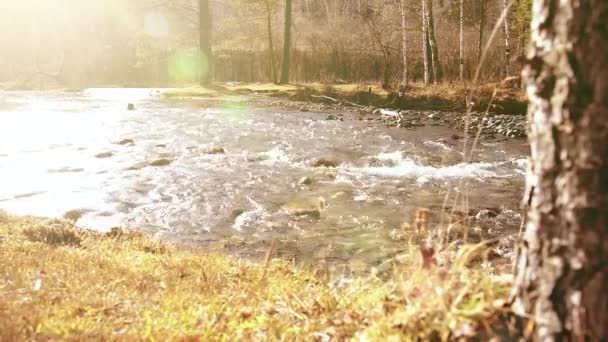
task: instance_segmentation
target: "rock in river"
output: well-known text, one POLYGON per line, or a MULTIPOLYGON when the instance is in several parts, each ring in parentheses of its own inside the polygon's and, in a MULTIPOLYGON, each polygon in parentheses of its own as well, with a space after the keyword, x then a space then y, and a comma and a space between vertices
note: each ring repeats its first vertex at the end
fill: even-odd
POLYGON ((325 200, 321 197, 316 198, 299 198, 292 200, 285 204, 283 208, 291 215, 298 216, 309 216, 315 218, 320 218, 321 214, 325 207, 325 200))
POLYGON ((323 158, 322 158, 313 162, 312 166, 315 167, 319 167, 336 168, 340 163, 336 161, 323 158))

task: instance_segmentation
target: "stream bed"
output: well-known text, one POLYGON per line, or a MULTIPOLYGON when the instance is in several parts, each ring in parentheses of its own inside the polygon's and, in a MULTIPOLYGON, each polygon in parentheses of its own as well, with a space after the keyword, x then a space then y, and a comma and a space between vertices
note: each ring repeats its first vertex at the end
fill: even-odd
POLYGON ((476 217, 484 238, 512 235, 517 231, 520 221, 519 208, 528 149, 524 141, 480 142, 473 151, 470 163, 463 163, 463 133, 439 126, 424 126, 413 129, 386 127, 348 113, 329 115, 321 113, 255 108, 245 98, 232 96, 205 101, 168 101, 155 89, 90 89, 80 92, 0 92, 0 208, 14 214, 59 217, 71 211, 78 226, 104 231, 116 226, 138 229, 160 239, 207 250, 224 251, 252 259, 262 259, 272 240, 277 240, 277 253, 282 257, 300 263, 358 270, 376 265, 403 250, 407 244, 394 236, 404 222, 412 222, 416 208, 430 208, 430 228, 439 224, 442 212, 455 210, 476 217), (456 193, 467 194, 467 201, 452 202, 456 193), (136 110, 127 110, 127 103, 133 103, 136 110))

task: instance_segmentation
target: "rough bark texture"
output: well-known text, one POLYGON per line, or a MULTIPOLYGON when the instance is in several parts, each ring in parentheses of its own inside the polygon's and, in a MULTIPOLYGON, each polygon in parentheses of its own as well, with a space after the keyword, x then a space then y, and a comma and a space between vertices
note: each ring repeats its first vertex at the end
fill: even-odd
POLYGON ((431 69, 434 83, 441 81, 443 76, 443 72, 441 64, 440 64, 438 47, 437 42, 435 36, 434 24, 433 5, 433 1, 429 0, 429 1, 426 7, 427 31, 427 35, 429 43, 431 55, 431 69))
POLYGON ((503 0, 503 10, 505 13, 503 23, 503 29, 505 44, 505 63, 504 76, 507 77, 510 75, 510 28, 508 17, 508 9, 507 0, 503 0))
POLYGON ((402 83, 402 87, 407 87, 409 82, 409 68, 407 56, 407 26, 406 15, 405 0, 400 0, 399 5, 401 17, 402 49, 402 60, 403 66, 402 83))
POLYGON ((289 78, 291 50, 291 33, 292 11, 292 0, 286 0, 285 11, 285 17, 284 38, 283 55, 281 76, 280 81, 281 84, 285 84, 289 82, 289 78))
POLYGON ((528 219, 518 262, 514 293, 514 308, 516 312, 529 315, 534 319, 536 338, 542 340, 608 341, 608 25, 608 0, 538 0, 534 3, 532 26, 532 45, 522 77, 526 78, 529 101, 530 138, 532 159, 527 178, 527 188, 524 203, 528 208, 528 219))
POLYGON ((201 56, 201 66, 200 79, 199 81, 201 86, 206 86, 210 84, 212 79, 212 22, 209 4, 209 0, 199 0, 199 40, 201 56))
POLYGON ((464 80, 464 21, 463 17, 464 13, 464 1, 460 0, 459 5, 459 76, 461 81, 464 80))
POLYGON ((429 63, 428 52, 429 48, 428 43, 428 22, 426 18, 427 9, 427 0, 422 0, 422 42, 423 64, 424 68, 423 72, 424 78, 424 84, 428 84, 430 76, 429 71, 429 63))

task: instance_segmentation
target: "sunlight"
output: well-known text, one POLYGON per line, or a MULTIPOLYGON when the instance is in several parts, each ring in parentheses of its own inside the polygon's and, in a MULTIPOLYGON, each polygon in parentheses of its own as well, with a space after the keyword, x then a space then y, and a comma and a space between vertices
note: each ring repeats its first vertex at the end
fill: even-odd
POLYGON ((168 37, 169 33, 169 23, 166 17, 162 13, 156 12, 152 12, 145 15, 144 21, 144 32, 148 35, 152 37, 159 38, 164 38, 168 37))

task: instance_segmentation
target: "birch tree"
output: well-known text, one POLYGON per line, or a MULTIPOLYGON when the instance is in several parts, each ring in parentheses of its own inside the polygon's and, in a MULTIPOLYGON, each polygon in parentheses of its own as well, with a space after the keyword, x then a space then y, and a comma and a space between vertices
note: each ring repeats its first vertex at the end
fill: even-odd
POLYGON ((427 34, 428 42, 431 54, 431 68, 433 80, 434 84, 438 82, 442 79, 442 69, 439 58, 439 54, 437 42, 435 36, 434 22, 433 11, 433 2, 434 1, 430 0, 426 7, 427 34))
POLYGON ((531 162, 526 179, 526 193, 524 202, 527 207, 527 221, 521 250, 519 254, 514 289, 514 311, 531 318, 534 323, 534 341, 608 341, 608 181, 608 44, 605 21, 608 16, 608 1, 600 0, 557 1, 553 0, 536 0, 533 9, 531 50, 527 53, 528 61, 522 75, 527 85, 531 162))
POLYGON ((430 74, 429 71, 429 54, 428 31, 428 23, 426 14, 427 12, 426 7, 427 9, 427 0, 422 0, 422 7, 421 11, 422 17, 422 43, 423 65, 423 77, 425 85, 429 83, 430 74))
POLYGON ((407 54, 407 25, 405 4, 405 0, 395 0, 399 2, 398 3, 401 19, 402 48, 402 62, 403 66, 402 81, 402 87, 405 88, 408 86, 409 80, 409 68, 407 54))
POLYGON ((502 0, 502 5, 504 13, 503 28, 505 44, 505 60, 504 77, 508 77, 510 73, 510 33, 508 15, 508 7, 507 0, 502 0))

